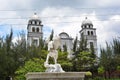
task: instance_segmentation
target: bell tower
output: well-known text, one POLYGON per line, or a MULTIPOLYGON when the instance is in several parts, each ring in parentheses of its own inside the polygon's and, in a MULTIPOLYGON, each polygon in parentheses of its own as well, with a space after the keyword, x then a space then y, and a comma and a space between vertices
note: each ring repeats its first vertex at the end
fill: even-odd
POLYGON ((81 27, 82 29, 80 31, 81 39, 82 37, 87 40, 87 47, 89 50, 92 45, 94 48, 95 53, 97 56, 97 41, 96 28, 93 28, 93 26, 92 21, 91 21, 86 17, 84 21, 82 23, 81 27))
POLYGON ((28 46, 35 45, 35 46, 39 46, 39 40, 43 38, 43 34, 42 30, 43 24, 42 26, 41 21, 35 12, 34 14, 28 22, 27 29, 27 40, 28 46))

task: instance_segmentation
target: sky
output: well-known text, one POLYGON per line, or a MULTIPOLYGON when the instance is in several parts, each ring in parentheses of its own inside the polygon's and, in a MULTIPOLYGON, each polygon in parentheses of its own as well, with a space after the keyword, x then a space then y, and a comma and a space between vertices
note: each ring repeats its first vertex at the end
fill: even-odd
POLYGON ((52 29, 54 30, 54 34, 57 35, 63 31, 67 33, 73 38, 75 38, 77 34, 78 38, 80 36, 79 31, 81 30, 81 26, 82 22, 85 18, 86 17, 90 20, 91 20, 94 26, 94 28, 96 28, 97 37, 98 49, 100 46, 104 47, 106 41, 111 42, 113 38, 118 38, 119 40, 120 34, 120 27, 119 29, 120 23, 120 0, 77 0, 0 0, 1 5, 0 6, 0 36, 5 36, 5 35, 10 33, 10 29, 12 28, 14 33, 14 36, 13 41, 15 41, 19 32, 24 31, 27 35, 27 25, 28 21, 34 13, 38 13, 37 14, 42 22, 43 26, 43 33, 44 38, 47 38, 50 34, 52 29))

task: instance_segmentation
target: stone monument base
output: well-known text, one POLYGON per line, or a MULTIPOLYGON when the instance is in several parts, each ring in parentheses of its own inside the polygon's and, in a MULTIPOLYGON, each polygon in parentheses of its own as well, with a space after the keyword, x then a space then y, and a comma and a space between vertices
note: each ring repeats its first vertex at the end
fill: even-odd
POLYGON ((53 73, 45 72, 30 72, 26 74, 26 80, 84 80, 85 76, 85 72, 51 72, 53 73))

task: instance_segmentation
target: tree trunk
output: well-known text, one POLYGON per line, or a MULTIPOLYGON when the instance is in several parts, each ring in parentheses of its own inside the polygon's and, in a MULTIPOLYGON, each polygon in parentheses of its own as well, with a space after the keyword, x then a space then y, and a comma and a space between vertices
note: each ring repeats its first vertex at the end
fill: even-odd
POLYGON ((108 70, 108 77, 110 80, 111 76, 111 72, 112 71, 108 70))

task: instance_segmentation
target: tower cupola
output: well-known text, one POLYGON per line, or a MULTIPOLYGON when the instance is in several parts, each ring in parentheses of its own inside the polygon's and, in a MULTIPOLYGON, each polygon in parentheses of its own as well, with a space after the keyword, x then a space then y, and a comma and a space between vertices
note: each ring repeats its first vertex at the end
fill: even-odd
POLYGON ((41 21, 35 12, 34 14, 30 19, 28 22, 28 27, 29 25, 40 26, 41 25, 41 21))
POLYGON ((82 23, 81 28, 93 28, 93 25, 91 20, 90 20, 86 17, 84 21, 82 23))

